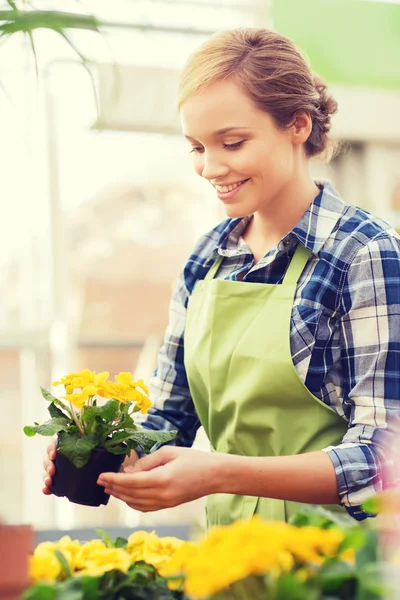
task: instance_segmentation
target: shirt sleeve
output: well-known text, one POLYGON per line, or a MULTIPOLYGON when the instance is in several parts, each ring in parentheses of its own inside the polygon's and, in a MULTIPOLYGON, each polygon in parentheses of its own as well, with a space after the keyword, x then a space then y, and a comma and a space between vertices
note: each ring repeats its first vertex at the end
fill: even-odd
POLYGON ((400 245, 398 237, 386 233, 372 240, 358 251, 348 271, 342 294, 340 312, 341 365, 343 378, 343 407, 349 422, 347 431, 340 445, 323 449, 332 460, 336 474, 340 499, 349 514, 358 520, 362 520, 371 515, 363 510, 361 505, 368 499, 386 488, 396 486, 398 477, 393 467, 393 451, 400 425, 400 245))
POLYGON ((190 393, 184 363, 184 334, 189 293, 185 283, 184 269, 181 274, 172 295, 169 310, 169 323, 165 333, 163 344, 159 352, 157 367, 149 383, 150 397, 152 404, 146 419, 142 422, 143 427, 155 430, 178 430, 177 437, 167 444, 172 445, 190 447, 193 443, 200 424, 190 393))

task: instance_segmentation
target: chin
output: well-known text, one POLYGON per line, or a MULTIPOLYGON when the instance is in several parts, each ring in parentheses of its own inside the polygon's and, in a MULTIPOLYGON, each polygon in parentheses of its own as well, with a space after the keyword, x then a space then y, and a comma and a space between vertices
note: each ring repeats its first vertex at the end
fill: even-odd
POLYGON ((243 218, 251 214, 253 214, 252 213, 242 207, 238 206, 230 205, 224 205, 224 209, 227 216, 227 217, 232 218, 243 218))

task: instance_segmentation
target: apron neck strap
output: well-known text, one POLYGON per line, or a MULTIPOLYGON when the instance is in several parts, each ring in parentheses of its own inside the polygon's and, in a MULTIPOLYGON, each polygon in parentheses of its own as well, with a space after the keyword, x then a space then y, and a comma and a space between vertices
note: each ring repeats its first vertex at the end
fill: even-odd
MULTIPOLYGON (((296 284, 304 268, 311 253, 311 251, 307 249, 301 244, 299 242, 289 265, 284 278, 283 283, 288 284, 296 284)), ((219 255, 208 272, 204 280, 206 282, 212 280, 215 276, 223 260, 224 256, 219 255)))
POLYGON ((204 280, 206 282, 212 280, 215 276, 221 264, 224 257, 221 255, 219 255, 211 267, 206 276, 204 280))
POLYGON ((286 273, 284 277, 283 283, 288 284, 296 284, 312 252, 306 248, 301 244, 299 243, 296 248, 295 252, 287 269, 286 273))

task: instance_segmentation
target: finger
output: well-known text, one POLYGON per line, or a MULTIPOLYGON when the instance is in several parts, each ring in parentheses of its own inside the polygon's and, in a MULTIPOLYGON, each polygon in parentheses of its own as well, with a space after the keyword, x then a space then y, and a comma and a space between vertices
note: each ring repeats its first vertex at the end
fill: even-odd
POLYGON ((138 511, 147 513, 148 512, 153 512, 164 509, 167 507, 159 504, 161 503, 150 502, 146 502, 146 503, 134 501, 131 503, 126 503, 129 507, 133 509, 138 511))
POLYGON ((45 487, 42 489, 42 493, 45 495, 51 495, 52 493, 51 489, 49 487, 45 487))
POLYGON ((51 463, 47 466, 46 471, 50 477, 54 475, 55 473, 55 468, 54 463, 50 462, 51 463))
POLYGON ((52 461, 55 460, 56 456, 56 444, 53 442, 49 444, 49 445, 47 448, 47 454, 48 458, 52 461))
POLYGON ((166 464, 172 460, 170 456, 166 455, 166 453, 159 450, 152 453, 140 459, 134 464, 134 468, 135 472, 142 471, 148 471, 166 464))
POLYGON ((150 472, 128 473, 102 473, 97 480, 98 485, 112 487, 117 487, 122 490, 126 489, 127 487, 138 488, 154 487, 155 483, 159 480, 159 475, 154 470, 150 472))
POLYGON ((151 500, 155 498, 159 498, 160 494, 159 490, 154 488, 136 489, 133 491, 129 489, 117 489, 111 486, 104 489, 105 493, 109 494, 124 500, 124 501, 128 501, 129 498, 132 499, 143 501, 151 500))

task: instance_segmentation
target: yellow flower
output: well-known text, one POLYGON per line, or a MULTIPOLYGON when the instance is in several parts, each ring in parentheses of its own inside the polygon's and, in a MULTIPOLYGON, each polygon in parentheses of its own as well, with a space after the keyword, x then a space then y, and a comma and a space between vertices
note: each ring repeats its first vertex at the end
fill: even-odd
POLYGON ((184 544, 161 570, 162 576, 175 576, 184 578, 184 590, 188 595, 200 599, 209 597, 250 576, 262 575, 268 573, 274 578, 285 572, 291 572, 296 564, 300 564, 299 578, 312 575, 312 565, 319 565, 326 557, 335 556, 344 537, 343 533, 337 529, 325 530, 315 527, 298 528, 283 522, 267 522, 256 516, 251 519, 243 519, 225 527, 215 527, 210 530, 205 538, 198 543, 196 549, 184 544))
POLYGON ((76 557, 76 569, 82 569, 90 558, 92 554, 106 549, 106 544, 101 539, 95 539, 82 544, 76 557))
POLYGON ((34 582, 42 580, 56 581, 62 571, 61 565, 54 552, 55 544, 51 542, 41 542, 35 549, 33 554, 30 558, 29 565, 29 573, 30 577, 34 582))
POLYGON ((81 548, 81 543, 77 540, 72 540, 70 536, 63 536, 59 541, 55 543, 55 547, 62 552, 68 563, 71 571, 75 571, 77 558, 81 548))
POLYGON ((98 395, 105 398, 112 398, 117 400, 126 405, 126 389, 124 385, 118 384, 114 382, 108 382, 102 384, 98 386, 98 395))
POLYGON ((106 383, 109 376, 109 372, 102 372, 98 374, 95 374, 93 384, 96 386, 100 386, 106 383))
POLYGON ((148 564, 152 565, 158 570, 170 562, 171 559, 184 542, 174 537, 164 537, 158 538, 154 533, 146 538, 144 542, 143 555, 143 560, 148 564))
POLYGON ((150 533, 146 531, 137 531, 132 534, 128 537, 127 551, 130 555, 132 564, 143 560, 143 556, 144 546, 146 539, 150 536, 155 534, 154 532, 150 533))
POLYGON ((126 573, 131 565, 131 559, 129 554, 122 548, 100 548, 98 549, 93 549, 89 554, 78 573, 80 575, 100 576, 107 572, 115 569, 126 573))
POLYGON ((147 414, 148 411, 152 404, 150 400, 150 399, 143 395, 140 395, 140 397, 136 399, 136 405, 140 410, 142 414, 147 414))

